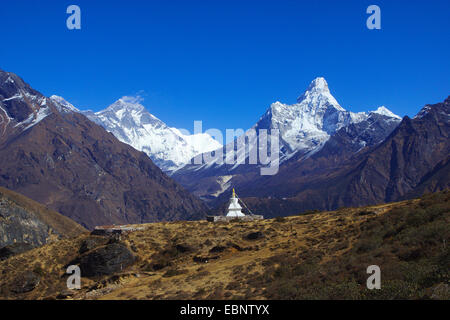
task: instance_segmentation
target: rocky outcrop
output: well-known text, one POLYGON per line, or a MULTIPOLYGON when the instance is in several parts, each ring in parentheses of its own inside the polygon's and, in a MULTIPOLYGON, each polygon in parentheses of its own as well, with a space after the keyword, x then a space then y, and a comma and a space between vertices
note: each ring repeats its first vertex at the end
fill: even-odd
POLYGON ((130 250, 125 245, 118 243, 113 243, 102 247, 97 248, 82 255, 70 263, 73 265, 79 265, 82 276, 91 277, 105 275, 109 275, 120 272, 124 270, 135 262, 136 258, 130 250))
POLYGON ((40 276, 31 271, 25 271, 25 272, 21 274, 15 279, 14 284, 11 290, 13 292, 17 294, 21 294, 29 292, 33 290, 39 285, 40 281, 40 276))
POLYGON ((48 209, 36 202, 10 190, 0 187, 0 248, 4 247, 1 251, 1 256, 5 258, 15 254, 20 253, 31 247, 41 246, 52 239, 57 239, 63 237, 73 237, 78 235, 87 230, 68 218, 54 211, 48 209))
POLYGON ((90 236, 90 237, 84 240, 81 244, 79 251, 80 254, 82 254, 89 251, 106 244, 109 240, 108 238, 96 236, 90 236))

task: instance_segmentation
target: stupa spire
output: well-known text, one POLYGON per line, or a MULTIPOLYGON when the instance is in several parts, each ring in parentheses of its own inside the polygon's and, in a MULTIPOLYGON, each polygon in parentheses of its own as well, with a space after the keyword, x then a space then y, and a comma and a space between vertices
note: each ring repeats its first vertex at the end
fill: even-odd
POLYGON ((232 191, 232 196, 230 200, 230 204, 228 210, 227 217, 240 217, 245 216, 243 212, 242 214, 242 208, 240 204, 239 205, 239 200, 237 196, 236 195, 234 187, 232 191))

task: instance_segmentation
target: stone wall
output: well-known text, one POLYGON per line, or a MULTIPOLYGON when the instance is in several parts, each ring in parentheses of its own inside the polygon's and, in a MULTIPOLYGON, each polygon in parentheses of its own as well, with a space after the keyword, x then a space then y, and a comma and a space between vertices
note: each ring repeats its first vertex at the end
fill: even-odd
POLYGON ((242 217, 237 217, 217 216, 207 216, 207 221, 212 222, 228 222, 237 220, 242 221, 248 221, 261 220, 265 218, 261 215, 246 215, 242 217))

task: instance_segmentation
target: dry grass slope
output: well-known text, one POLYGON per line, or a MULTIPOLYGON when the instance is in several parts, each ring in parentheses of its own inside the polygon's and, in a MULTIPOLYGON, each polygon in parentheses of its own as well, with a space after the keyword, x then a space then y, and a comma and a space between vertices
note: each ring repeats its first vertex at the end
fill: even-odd
MULTIPOLYGON (((128 268, 115 274, 82 279, 82 289, 70 294, 71 299, 393 299, 423 299, 428 298, 449 299, 448 281, 449 251, 448 245, 449 235, 450 191, 425 196, 421 199, 361 208, 347 208, 330 212, 312 213, 296 216, 251 222, 209 223, 202 221, 146 224, 144 229, 121 236, 120 242, 128 247, 136 257, 136 262, 128 268), (382 289, 374 291, 366 289, 366 267, 373 264, 380 265, 382 272, 382 289)), ((66 279, 64 275, 66 265, 78 256, 80 247, 87 238, 101 246, 107 241, 85 234, 73 240, 62 240, 14 257, 0 263, 0 299, 54 299, 68 296, 65 287, 66 279), (40 277, 40 281, 34 290, 24 293, 14 293, 14 287, 28 269, 40 277)))

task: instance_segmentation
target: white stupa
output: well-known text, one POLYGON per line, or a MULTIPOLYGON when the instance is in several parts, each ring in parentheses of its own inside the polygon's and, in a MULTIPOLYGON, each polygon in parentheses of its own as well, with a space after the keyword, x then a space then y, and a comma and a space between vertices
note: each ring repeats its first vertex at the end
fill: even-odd
POLYGON ((242 208, 238 202, 238 198, 236 195, 234 188, 233 187, 233 192, 232 196, 230 200, 230 204, 228 210, 227 217, 241 217, 246 216, 242 212, 241 210, 242 208))

